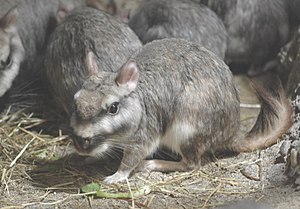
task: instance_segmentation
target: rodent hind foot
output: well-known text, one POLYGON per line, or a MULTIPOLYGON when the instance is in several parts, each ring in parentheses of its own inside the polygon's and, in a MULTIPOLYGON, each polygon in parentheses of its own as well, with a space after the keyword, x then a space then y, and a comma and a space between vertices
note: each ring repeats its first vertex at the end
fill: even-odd
POLYGON ((104 183, 111 184, 125 181, 127 178, 128 180, 128 178, 130 174, 130 172, 124 171, 118 171, 112 175, 107 177, 104 179, 104 183))
POLYGON ((185 161, 182 161, 184 160, 178 162, 176 161, 157 160, 145 160, 143 161, 142 161, 136 170, 139 171, 144 171, 149 172, 153 171, 166 172, 182 171, 182 172, 191 170, 190 166, 187 165, 185 161))

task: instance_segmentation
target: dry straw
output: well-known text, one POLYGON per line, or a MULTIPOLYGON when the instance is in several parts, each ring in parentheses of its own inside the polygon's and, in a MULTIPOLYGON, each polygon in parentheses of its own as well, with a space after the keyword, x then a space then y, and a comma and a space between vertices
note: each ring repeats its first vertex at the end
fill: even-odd
POLYGON ((52 130, 52 134, 46 134, 44 129, 50 121, 42 119, 26 109, 23 109, 13 112, 9 108, 1 115, 0 124, 0 142, 1 196, 0 205, 4 208, 44 207, 69 205, 74 201, 84 201, 83 196, 92 205, 102 205, 103 200, 106 205, 112 205, 119 201, 127 207, 136 208, 156 208, 163 198, 171 204, 186 208, 208 208, 222 204, 230 199, 246 197, 263 189, 262 182, 250 183, 255 181, 243 177, 239 170, 243 170, 246 165, 256 164, 261 159, 254 158, 229 164, 223 160, 212 163, 200 170, 189 172, 164 174, 160 173, 138 173, 127 182, 111 185, 102 185, 102 190, 109 193, 128 192, 148 185, 151 189, 151 193, 134 199, 116 200, 95 199, 87 194, 80 193, 80 188, 87 183, 94 182, 101 184, 101 178, 111 172, 110 163, 105 162, 99 165, 89 167, 82 161, 74 160, 74 155, 68 156, 71 141, 60 129, 52 130))

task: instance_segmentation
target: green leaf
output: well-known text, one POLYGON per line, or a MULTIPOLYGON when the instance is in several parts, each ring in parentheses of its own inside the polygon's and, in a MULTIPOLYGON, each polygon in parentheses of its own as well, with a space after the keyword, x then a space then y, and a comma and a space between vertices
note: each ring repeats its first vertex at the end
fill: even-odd
POLYGON ((148 186, 144 186, 140 188, 135 190, 132 190, 132 193, 128 192, 114 193, 109 193, 101 191, 97 191, 96 196, 97 197, 102 198, 106 198, 121 199, 138 198, 146 195, 150 193, 151 191, 150 187, 148 186))
POLYGON ((101 189, 101 185, 100 185, 97 183, 93 183, 95 182, 88 184, 84 186, 81 188, 82 192, 86 193, 95 192, 99 191, 101 189))
POLYGON ((41 150, 37 155, 36 153, 36 157, 42 160, 45 160, 46 159, 48 154, 47 151, 48 150, 41 150))
POLYGON ((90 183, 81 188, 81 191, 85 193, 97 192, 94 194, 92 194, 96 197, 101 198, 107 198, 118 199, 122 198, 123 199, 136 198, 144 196, 150 193, 151 191, 150 187, 146 185, 138 189, 132 190, 132 192, 124 192, 114 193, 110 193, 103 191, 101 191, 101 185, 100 185, 96 183, 90 183))

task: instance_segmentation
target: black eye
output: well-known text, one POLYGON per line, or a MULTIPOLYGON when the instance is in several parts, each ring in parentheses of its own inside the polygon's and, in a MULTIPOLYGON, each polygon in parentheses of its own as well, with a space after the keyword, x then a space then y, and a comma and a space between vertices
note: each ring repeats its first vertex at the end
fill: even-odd
POLYGON ((113 115, 118 113, 119 109, 119 102, 114 102, 108 109, 108 113, 113 115))
POLYGON ((11 59, 9 55, 6 61, 1 61, 1 65, 4 67, 6 67, 10 65, 11 63, 11 59))

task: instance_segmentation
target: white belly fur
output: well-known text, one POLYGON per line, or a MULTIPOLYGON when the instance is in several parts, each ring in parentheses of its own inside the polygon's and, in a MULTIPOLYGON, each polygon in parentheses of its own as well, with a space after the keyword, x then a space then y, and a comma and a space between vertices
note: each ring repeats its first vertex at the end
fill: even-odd
POLYGON ((168 148, 174 152, 181 154, 180 145, 190 138, 194 135, 196 131, 194 127, 191 124, 180 121, 181 122, 174 122, 167 130, 164 136, 162 136, 161 142, 160 144, 167 147, 168 148))

